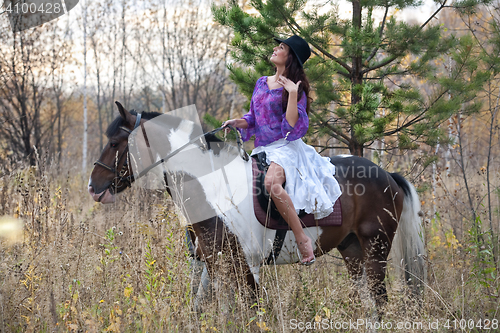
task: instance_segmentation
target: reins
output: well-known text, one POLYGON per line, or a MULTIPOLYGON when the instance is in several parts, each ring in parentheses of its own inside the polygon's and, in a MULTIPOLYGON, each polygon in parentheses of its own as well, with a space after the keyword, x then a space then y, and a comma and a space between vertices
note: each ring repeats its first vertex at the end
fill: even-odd
POLYGON ((231 125, 220 127, 209 132, 200 135, 189 141, 189 142, 178 148, 163 158, 152 164, 140 172, 134 179, 138 179, 144 176, 148 172, 157 166, 163 163, 177 154, 188 146, 200 139, 201 137, 209 135, 213 135, 220 131, 226 127, 235 132, 236 134, 236 139, 240 156, 246 161, 250 160, 248 155, 243 148, 241 140, 239 131, 231 125))

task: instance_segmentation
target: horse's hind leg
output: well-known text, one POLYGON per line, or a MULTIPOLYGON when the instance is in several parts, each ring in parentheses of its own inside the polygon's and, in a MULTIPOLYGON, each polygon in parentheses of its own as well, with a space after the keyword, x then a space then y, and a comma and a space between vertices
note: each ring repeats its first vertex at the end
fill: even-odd
POLYGON ((359 298, 359 290, 361 290, 363 286, 363 266, 364 254, 361 246, 359 241, 357 237, 354 233, 351 233, 341 242, 337 248, 343 257, 350 277, 353 281, 355 285, 353 298, 359 298))
POLYGON ((387 301, 387 297, 384 279, 385 277, 385 263, 383 267, 373 256, 367 255, 374 250, 366 247, 365 244, 371 244, 371 242, 364 240, 363 245, 353 232, 345 238, 337 248, 344 258, 349 274, 355 285, 354 292, 354 297, 358 298, 366 309, 372 309, 369 313, 369 319, 375 321, 380 319, 382 312, 380 311, 387 301))
POLYGON ((385 281, 388 254, 390 250, 390 245, 388 239, 382 235, 379 235, 376 239, 372 238, 360 240, 363 251, 365 254, 365 270, 367 275, 368 285, 376 303, 377 309, 381 310, 386 304, 388 300, 387 291, 385 281))

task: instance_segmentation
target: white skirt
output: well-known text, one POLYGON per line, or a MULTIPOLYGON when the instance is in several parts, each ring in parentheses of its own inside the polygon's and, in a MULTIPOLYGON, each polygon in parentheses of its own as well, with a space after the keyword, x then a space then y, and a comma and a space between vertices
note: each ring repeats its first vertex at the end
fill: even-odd
POLYGON ((335 166, 330 162, 330 158, 319 155, 313 147, 305 144, 302 139, 291 141, 281 139, 264 146, 257 147, 252 151, 252 155, 265 151, 267 162, 270 165, 272 161, 281 166, 284 170, 286 178, 285 190, 290 197, 295 207, 297 214, 302 209, 309 214, 315 214, 315 219, 320 219, 325 217, 332 213, 334 204, 341 194, 340 186, 335 178, 335 166))

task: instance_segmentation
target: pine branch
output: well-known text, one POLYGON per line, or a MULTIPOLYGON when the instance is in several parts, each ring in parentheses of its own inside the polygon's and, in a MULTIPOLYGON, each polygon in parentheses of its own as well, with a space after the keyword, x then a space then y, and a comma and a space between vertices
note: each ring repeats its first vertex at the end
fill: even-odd
MULTIPOLYGON (((447 0, 445 0, 441 5, 431 16, 427 21, 422 24, 412 37, 409 38, 406 43, 407 44, 412 43, 415 38, 429 23, 443 8, 446 8, 445 3, 446 5, 447 0)), ((377 65, 368 68, 362 71, 362 74, 378 69, 385 66, 389 64, 399 57, 403 55, 404 54, 397 54, 390 57, 388 58, 377 65)))
MULTIPOLYGON (((327 57, 333 60, 346 69, 348 73, 339 72, 339 74, 349 79, 351 72, 352 74, 352 69, 349 65, 338 58, 331 54, 309 38, 309 43, 312 45, 327 57)), ((299 24, 291 17, 288 17, 278 6, 277 9, 285 20, 290 29, 295 33, 300 31, 300 34, 303 34, 303 30, 299 24)))
POLYGON ((363 75, 369 72, 386 66, 395 60, 403 55, 404 54, 398 54, 390 57, 378 64, 372 67, 366 68, 365 70, 361 71, 362 76, 363 75))
MULTIPOLYGON (((379 37, 382 41, 383 34, 383 31, 385 27, 386 18, 387 18, 389 6, 386 5, 386 7, 384 15, 379 32, 379 37)), ((379 43, 379 46, 375 47, 365 62, 367 64, 371 61, 376 54, 379 49, 380 45, 379 43)))
MULTIPOLYGON (((332 133, 331 132, 332 137, 336 138, 338 140, 343 143, 347 145, 349 144, 350 139, 348 136, 341 132, 336 129, 327 122, 322 120, 321 116, 320 119, 320 124, 325 127, 329 129, 332 133)), ((310 110, 310 112, 316 115, 318 114, 313 110, 310 110)))
POLYGON ((428 112, 432 105, 433 105, 445 95, 449 90, 450 89, 445 89, 430 105, 430 106, 426 108, 414 118, 410 121, 409 122, 397 127, 397 128, 393 130, 388 132, 384 132, 384 136, 389 136, 402 131, 403 129, 407 128, 416 123, 421 121, 426 113, 428 112))
POLYGON ((308 144, 311 146, 317 148, 322 148, 320 152, 319 152, 320 154, 324 151, 328 149, 349 149, 349 147, 345 146, 326 146, 322 145, 308 144))
MULTIPOLYGON (((416 123, 421 121, 430 108, 442 98, 445 94, 449 92, 450 89, 445 89, 445 90, 441 92, 437 98, 431 103, 429 107, 425 108, 419 115, 407 123, 397 128, 392 131, 383 133, 386 136, 391 135, 399 132, 404 129, 409 127, 416 123)), ((460 67, 457 71, 457 76, 453 78, 454 80, 458 80, 458 75, 462 70, 465 66, 463 62, 460 67)), ((468 55, 469 57, 472 52, 472 50, 470 50, 468 55)))
POLYGON ((417 32, 418 33, 437 15, 443 8, 447 8, 449 7, 445 5, 447 1, 448 0, 445 0, 441 5, 431 16, 427 21, 422 24, 417 32))

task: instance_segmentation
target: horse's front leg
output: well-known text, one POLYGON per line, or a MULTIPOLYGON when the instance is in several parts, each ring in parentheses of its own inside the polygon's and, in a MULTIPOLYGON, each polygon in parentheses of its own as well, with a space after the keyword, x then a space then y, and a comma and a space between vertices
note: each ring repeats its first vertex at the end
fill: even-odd
POLYGON ((192 227, 196 237, 196 254, 205 261, 206 268, 203 271, 196 298, 195 306, 199 307, 202 302, 208 301, 207 294, 218 295, 216 301, 222 304, 232 304, 235 298, 231 296, 238 292, 239 298, 248 296, 252 299, 255 298, 255 294, 257 289, 257 282, 255 278, 255 268, 252 270, 246 259, 242 246, 237 236, 230 231, 220 218, 213 218, 194 224, 192 227))
POLYGON ((199 260, 194 260, 199 262, 198 265, 201 265, 201 269, 198 267, 196 272, 194 272, 195 276, 191 279, 193 286, 197 286, 195 291, 193 287, 194 301, 193 303, 195 312, 202 313, 202 304, 211 301, 211 297, 213 293, 212 286, 212 282, 207 269, 205 263, 199 260), (200 278, 196 279, 197 275, 200 278))

